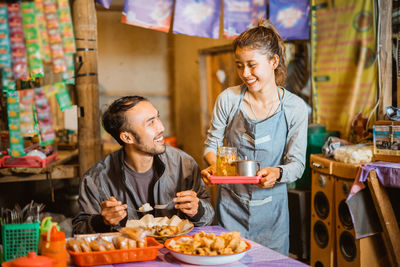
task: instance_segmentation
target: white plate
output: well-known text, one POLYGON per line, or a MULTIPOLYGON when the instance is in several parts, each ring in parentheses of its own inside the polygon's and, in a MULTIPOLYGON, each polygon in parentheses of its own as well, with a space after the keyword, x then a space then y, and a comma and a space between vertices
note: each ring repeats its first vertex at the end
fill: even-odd
MULTIPOLYGON (((183 237, 176 237, 174 238, 168 239, 165 244, 165 248, 167 248, 171 253, 174 257, 181 261, 192 264, 199 265, 219 265, 231 263, 239 260, 245 256, 246 252, 250 250, 251 246, 247 241, 245 241, 248 247, 245 251, 238 253, 228 255, 208 256, 193 255, 177 252, 171 249, 169 249, 169 243, 173 240, 177 240, 183 237)), ((194 237, 192 236, 184 236, 187 237, 194 237)))
POLYGON ((192 264, 199 265, 219 265, 231 263, 240 260, 245 255, 247 251, 242 252, 240 253, 228 255, 214 256, 204 256, 192 255, 180 253, 170 250, 169 250, 174 257, 181 261, 192 264))

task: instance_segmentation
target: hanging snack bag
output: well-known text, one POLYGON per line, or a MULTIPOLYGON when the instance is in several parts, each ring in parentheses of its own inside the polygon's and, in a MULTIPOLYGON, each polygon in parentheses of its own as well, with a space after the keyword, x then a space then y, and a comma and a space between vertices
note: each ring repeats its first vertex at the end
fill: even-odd
POLYGON ((12 91, 16 90, 16 83, 14 79, 13 81, 13 73, 11 68, 5 68, 7 69, 2 69, 2 89, 3 93, 7 92, 8 91, 12 91))
POLYGON ((10 68, 12 67, 11 62, 11 53, 10 46, 9 31, 7 15, 7 4, 5 3, 0 3, 0 68, 10 68))
POLYGON ((45 85, 43 88, 45 94, 47 98, 49 98, 53 96, 57 93, 58 87, 55 86, 55 84, 48 84, 50 85, 45 85))
POLYGON ((24 141, 20 132, 20 125, 19 102, 19 95, 18 91, 7 91, 7 111, 9 128, 10 150, 10 155, 13 157, 20 157, 25 155, 24 148, 24 141))
POLYGON ((23 26, 24 34, 26 45, 30 73, 32 77, 43 77, 44 73, 43 65, 41 59, 39 38, 38 31, 36 27, 35 7, 33 2, 21 2, 21 10, 23 26))
POLYGON ((59 107, 62 112, 65 109, 71 108, 72 106, 71 98, 64 82, 60 82, 55 84, 56 88, 57 86, 57 91, 56 96, 59 107))
POLYGON ((52 144, 55 138, 55 134, 52 123, 52 119, 50 109, 50 105, 43 88, 44 87, 34 88, 34 96, 38 122, 39 126, 40 136, 41 139, 39 144, 44 145, 52 144))
POLYGON ((66 58, 65 56, 67 67, 67 71, 62 74, 62 78, 65 83, 68 84, 75 84, 75 71, 74 56, 73 54, 69 55, 70 54, 66 54, 66 58))
POLYGON ((34 128, 34 122, 35 124, 33 111, 34 99, 34 94, 33 89, 26 89, 24 90, 19 90, 20 104, 19 109, 20 107, 20 131, 22 136, 27 137, 32 137, 37 134, 37 133, 34 128))
POLYGON ((41 0, 34 0, 34 3, 36 11, 36 21, 39 32, 40 45, 40 49, 42 60, 47 63, 51 63, 51 55, 49 43, 49 39, 47 31, 46 21, 44 16, 44 12, 43 1, 41 0))
POLYGON ((8 3, 8 19, 10 39, 12 67, 14 79, 19 80, 17 79, 28 80, 28 68, 26 54, 26 50, 23 31, 22 20, 19 3, 8 3))
POLYGON ((73 30, 73 26, 72 22, 70 9, 69 2, 68 0, 57 0, 58 14, 59 21, 63 44, 64 49, 64 53, 68 55, 74 54, 76 50, 75 46, 75 42, 73 30))
POLYGON ((45 17, 47 24, 47 30, 49 37, 49 41, 51 53, 53 64, 53 69, 54 73, 62 73, 66 71, 66 65, 64 57, 64 53, 62 40, 59 27, 57 12, 55 0, 44 0, 44 11, 45 17))

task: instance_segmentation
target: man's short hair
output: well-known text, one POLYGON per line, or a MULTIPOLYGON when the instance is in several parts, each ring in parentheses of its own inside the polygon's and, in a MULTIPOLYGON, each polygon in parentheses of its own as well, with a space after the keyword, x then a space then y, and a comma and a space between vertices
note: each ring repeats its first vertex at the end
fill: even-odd
POLYGON ((131 132, 136 137, 135 133, 131 131, 125 117, 125 112, 132 108, 140 102, 144 101, 148 101, 147 99, 141 96, 124 96, 114 101, 107 109, 104 113, 102 117, 102 123, 104 128, 120 145, 124 146, 124 142, 120 138, 120 133, 124 131, 131 132))

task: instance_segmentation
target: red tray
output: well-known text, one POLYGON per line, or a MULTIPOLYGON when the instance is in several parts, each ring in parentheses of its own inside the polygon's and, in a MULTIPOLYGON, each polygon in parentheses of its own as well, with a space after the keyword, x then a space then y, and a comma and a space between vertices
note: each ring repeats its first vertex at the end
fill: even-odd
POLYGON ((213 176, 213 175, 209 177, 211 184, 252 184, 259 183, 261 176, 213 176))
POLYGON ((53 152, 52 154, 48 156, 44 159, 42 159, 38 156, 27 156, 12 158, 12 157, 8 155, 4 156, 0 159, 0 166, 3 167, 39 167, 43 168, 48 164, 55 160, 57 160, 58 156, 57 152, 53 152))

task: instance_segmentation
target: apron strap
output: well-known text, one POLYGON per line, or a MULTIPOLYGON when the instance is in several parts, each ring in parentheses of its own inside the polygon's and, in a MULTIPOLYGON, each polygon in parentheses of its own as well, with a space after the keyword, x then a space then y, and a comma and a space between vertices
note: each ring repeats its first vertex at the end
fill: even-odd
POLYGON ((245 94, 245 93, 247 89, 246 85, 244 83, 240 86, 241 90, 240 95, 240 99, 237 105, 234 105, 234 107, 231 111, 228 117, 227 125, 229 128, 229 126, 233 119, 237 114, 240 108, 241 102, 243 101, 245 94))

